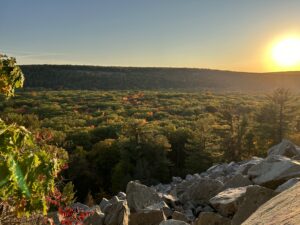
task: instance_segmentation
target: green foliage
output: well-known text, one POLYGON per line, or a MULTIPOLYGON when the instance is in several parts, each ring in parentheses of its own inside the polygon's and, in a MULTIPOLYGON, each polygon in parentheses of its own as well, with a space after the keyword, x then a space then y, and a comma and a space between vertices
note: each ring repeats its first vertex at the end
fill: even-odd
POLYGON ((258 123, 256 128, 257 134, 260 138, 259 137, 260 142, 259 144, 263 147, 269 147, 280 142, 283 138, 287 138, 289 134, 296 132, 296 128, 298 119, 297 115, 299 111, 299 105, 298 98, 292 94, 289 90, 280 88, 275 90, 272 94, 267 95, 267 101, 260 109, 256 114, 256 119, 258 123))
POLYGON ((71 204, 75 203, 76 200, 74 188, 74 184, 72 182, 68 182, 63 188, 62 195, 63 199, 62 201, 66 206, 70 206, 71 204))
POLYGON ((64 164, 67 157, 62 150, 52 146, 39 146, 35 144, 32 135, 25 128, 14 125, 5 125, 3 121, 0 121, 0 144, 1 148, 0 157, 0 176, 1 180, 0 197, 3 200, 8 202, 15 207, 16 211, 19 215, 26 213, 28 216, 30 212, 39 211, 46 213, 47 209, 46 199, 45 196, 54 190, 54 180, 64 164))
MULTIPOLYGON (((44 144, 40 145, 36 142, 32 134, 22 126, 13 124, 7 125, 0 119, 0 199, 10 205, 13 209, 14 213, 20 216, 28 216, 34 212, 39 212, 46 214, 48 207, 46 198, 50 193, 54 191, 55 183, 55 179, 65 164, 67 159, 67 153, 62 149, 44 144)), ((22 87, 24 79, 23 75, 20 69, 16 64, 15 59, 0 55, 0 92, 8 97, 13 96, 15 88, 22 87)), ((36 118, 32 120, 28 120, 32 125, 36 118)))
POLYGON ((19 66, 16 65, 16 61, 15 58, 8 57, 0 54, 0 92, 9 97, 14 95, 14 92, 15 88, 19 88, 23 86, 24 78, 23 74, 19 66))

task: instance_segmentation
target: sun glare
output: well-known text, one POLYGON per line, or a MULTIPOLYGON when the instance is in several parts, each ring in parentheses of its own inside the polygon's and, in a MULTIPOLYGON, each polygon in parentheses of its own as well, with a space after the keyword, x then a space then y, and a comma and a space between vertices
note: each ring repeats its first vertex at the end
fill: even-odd
POLYGON ((273 60, 277 65, 278 66, 283 69, 291 69, 300 66, 300 38, 287 38, 278 42, 273 46, 272 51, 272 56, 273 60))

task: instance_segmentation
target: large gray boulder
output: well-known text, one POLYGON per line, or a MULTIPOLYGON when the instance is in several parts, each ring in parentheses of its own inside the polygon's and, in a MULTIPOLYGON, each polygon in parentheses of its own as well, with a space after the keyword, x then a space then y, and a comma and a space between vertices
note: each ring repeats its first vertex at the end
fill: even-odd
POLYGON ((300 148, 292 143, 291 141, 284 139, 282 142, 272 147, 268 150, 268 155, 278 155, 285 156, 291 158, 296 156, 300 156, 300 148))
POLYGON ((182 195, 178 196, 180 201, 183 203, 190 202, 194 204, 198 204, 209 203, 209 199, 211 198, 220 192, 223 187, 223 183, 217 180, 213 179, 199 179, 188 187, 184 193, 182 195))
POLYGON ((248 174, 248 170, 255 165, 256 165, 262 161, 263 161, 263 158, 256 157, 252 157, 252 159, 245 162, 242 162, 240 166, 238 168, 236 172, 238 174, 246 175, 248 174))
POLYGON ((252 179, 255 184, 262 185, 267 187, 274 188, 288 180, 295 177, 300 177, 300 162, 283 156, 275 155, 270 155, 270 156, 256 165, 255 165, 249 169, 248 174, 252 179))
POLYGON ((223 216, 228 217, 232 217, 236 212, 244 197, 246 193, 247 187, 242 187, 238 188, 226 189, 225 191, 221 192, 214 197, 209 200, 210 204, 223 216))
POLYGON ((105 213, 104 224, 107 225, 128 225, 129 216, 130 212, 126 201, 120 201, 118 202, 113 204, 106 207, 105 209, 105 213))
POLYGON ((239 225, 243 222, 254 212, 263 204, 270 199, 275 196, 275 192, 273 190, 263 187, 256 185, 251 185, 246 188, 246 193, 245 193, 242 201, 238 206, 238 208, 232 219, 231 225, 239 225))
POLYGON ((300 194, 299 196, 300 190, 300 183, 297 183, 296 185, 279 194, 273 198, 268 201, 256 210, 242 225, 300 225, 300 194))
POLYGON ((131 211, 136 211, 144 209, 149 206, 156 204, 160 204, 162 202, 162 198, 152 189, 151 188, 141 184, 137 182, 132 181, 127 184, 126 193, 128 205, 131 211))

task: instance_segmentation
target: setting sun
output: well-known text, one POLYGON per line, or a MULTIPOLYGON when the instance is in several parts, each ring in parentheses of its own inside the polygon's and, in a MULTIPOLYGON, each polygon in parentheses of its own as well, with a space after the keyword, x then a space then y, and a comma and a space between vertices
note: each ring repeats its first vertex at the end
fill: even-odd
POLYGON ((272 51, 272 57, 275 63, 280 67, 286 69, 290 69, 296 67, 300 64, 300 38, 287 38, 278 42, 273 46, 272 51))

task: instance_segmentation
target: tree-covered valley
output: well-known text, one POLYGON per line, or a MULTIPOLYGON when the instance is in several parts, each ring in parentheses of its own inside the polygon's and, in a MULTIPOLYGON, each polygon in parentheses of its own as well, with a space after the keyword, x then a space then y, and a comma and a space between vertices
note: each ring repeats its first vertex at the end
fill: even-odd
POLYGON ((66 149, 69 155, 68 169, 62 174, 64 182, 73 181, 78 201, 84 202, 89 195, 98 203, 104 196, 111 196, 121 190, 125 190, 128 181, 139 180, 145 184, 150 185, 169 182, 172 176, 179 176, 183 177, 187 174, 200 173, 216 163, 236 161, 248 159, 254 156, 264 156, 269 147, 280 142, 284 138, 289 138, 300 145, 300 119, 297 113, 299 105, 296 95, 284 89, 278 89, 273 92, 258 94, 231 92, 216 93, 207 91, 169 91, 165 90, 153 91, 114 91, 62 90, 58 91, 50 90, 25 89, 17 92, 15 98, 1 101, 1 117, 7 124, 16 123, 29 129, 40 142, 66 149))

